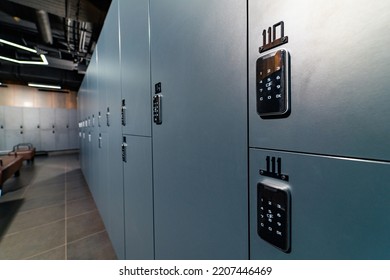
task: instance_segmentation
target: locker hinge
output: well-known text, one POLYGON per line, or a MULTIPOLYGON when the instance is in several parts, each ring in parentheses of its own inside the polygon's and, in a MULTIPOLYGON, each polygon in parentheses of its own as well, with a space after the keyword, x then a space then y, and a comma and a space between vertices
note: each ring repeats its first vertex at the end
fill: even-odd
POLYGON ((264 170, 260 169, 259 172, 260 175, 274 178, 279 179, 285 181, 289 181, 289 176, 285 174, 282 174, 281 160, 278 156, 277 161, 275 157, 273 157, 267 156, 266 159, 266 170, 264 170), (276 163, 277 165, 277 171, 276 168, 276 163))

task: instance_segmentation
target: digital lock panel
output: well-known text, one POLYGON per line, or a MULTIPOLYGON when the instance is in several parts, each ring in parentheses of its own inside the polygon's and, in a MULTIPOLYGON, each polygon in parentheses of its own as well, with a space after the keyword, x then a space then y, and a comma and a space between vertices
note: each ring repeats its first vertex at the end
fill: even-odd
POLYGON ((290 249, 290 193, 288 187, 283 186, 279 186, 263 183, 257 183, 257 220, 258 218, 257 229, 258 235, 263 239, 284 252, 289 253, 290 249))
POLYGON ((290 104, 289 75, 289 56, 288 51, 284 49, 281 49, 277 51, 259 58, 256 63, 256 96, 257 112, 262 118, 283 117, 289 116, 290 108, 289 102, 290 104))

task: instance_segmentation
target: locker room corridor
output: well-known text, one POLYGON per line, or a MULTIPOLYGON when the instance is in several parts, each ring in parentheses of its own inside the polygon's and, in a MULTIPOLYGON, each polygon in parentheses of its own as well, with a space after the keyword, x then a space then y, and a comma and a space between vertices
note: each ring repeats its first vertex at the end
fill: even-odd
POLYGON ((4 184, 2 197, 0 197, 0 259, 11 259, 72 260, 117 259, 104 226, 80 169, 78 153, 69 153, 46 156, 36 156, 34 165, 28 165, 24 161, 20 177, 12 177, 4 184))

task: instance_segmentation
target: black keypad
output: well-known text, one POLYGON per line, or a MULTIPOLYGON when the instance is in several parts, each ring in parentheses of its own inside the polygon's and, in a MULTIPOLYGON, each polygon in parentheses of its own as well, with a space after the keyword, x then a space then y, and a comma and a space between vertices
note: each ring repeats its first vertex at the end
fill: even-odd
POLYGON ((256 97, 257 111, 260 116, 269 116, 282 115, 288 112, 288 94, 287 73, 288 69, 287 62, 288 56, 287 51, 282 49, 274 53, 265 56, 258 59, 256 65, 256 97))
POLYGON ((154 123, 159 124, 163 123, 162 122, 161 109, 162 106, 161 101, 162 96, 159 94, 157 94, 153 96, 153 119, 154 123))
POLYGON ((290 196, 288 190, 281 188, 268 186, 258 182, 258 210, 258 225, 257 227, 259 236, 263 239, 285 252, 289 252, 290 246, 290 196))

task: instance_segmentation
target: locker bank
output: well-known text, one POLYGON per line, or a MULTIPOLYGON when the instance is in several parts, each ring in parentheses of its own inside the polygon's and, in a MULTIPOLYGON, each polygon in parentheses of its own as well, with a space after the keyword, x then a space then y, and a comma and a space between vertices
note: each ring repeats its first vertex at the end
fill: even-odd
MULTIPOLYGON (((34 142, 37 150, 49 150, 49 158, 61 157, 59 151, 77 151, 65 169, 78 172, 91 196, 114 258, 123 259, 389 259, 390 201, 390 144, 389 78, 390 55, 386 47, 390 44, 387 28, 390 23, 390 2, 378 0, 375 5, 363 0, 324 1, 254 0, 243 1, 112 0, 99 36, 77 92, 77 109, 33 109, 0 106, 2 151, 11 150, 22 127, 15 120, 22 116, 34 126, 42 114, 45 120, 62 120, 47 124, 47 134, 56 134, 49 144, 43 127, 29 138, 24 134, 23 142, 34 142)), ((89 245, 103 251, 109 248, 90 241, 89 245)), ((0 199, 6 200, 14 190, 9 187, 0 199)), ((24 164, 20 173, 22 178, 25 170, 38 167, 24 164)), ((88 220, 92 227, 98 222, 92 218, 88 220)), ((87 254, 82 258, 94 258, 87 254)))

